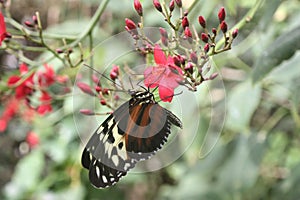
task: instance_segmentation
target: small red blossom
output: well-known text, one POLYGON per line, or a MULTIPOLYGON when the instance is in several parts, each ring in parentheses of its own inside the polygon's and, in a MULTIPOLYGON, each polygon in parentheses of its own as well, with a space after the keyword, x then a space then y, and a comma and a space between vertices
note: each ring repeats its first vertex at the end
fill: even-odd
POLYGON ((42 94, 40 98, 41 106, 40 104, 37 108, 37 112, 41 115, 43 115, 47 114, 47 113, 52 111, 52 108, 51 103, 52 97, 48 94, 50 93, 45 92, 42 92, 42 94))
POLYGON ((192 33, 189 27, 186 27, 184 31, 184 35, 188 38, 192 38, 192 33))
POLYGON ((141 16, 143 15, 143 9, 141 4, 139 0, 134 0, 134 7, 138 14, 141 16))
POLYGON ((224 21, 222 21, 220 25, 220 28, 224 34, 225 33, 227 32, 227 27, 228 27, 226 22, 224 21))
POLYGON ((238 29, 235 29, 232 33, 232 35, 233 39, 237 37, 238 33, 238 29))
POLYGON ((32 148, 36 147, 39 143, 40 142, 39 139, 38 135, 32 131, 31 131, 27 134, 26 139, 26 141, 28 144, 30 148, 32 148))
POLYGON ((153 88, 158 87, 159 93, 159 95, 162 101, 167 102, 171 102, 174 95, 174 89, 179 86, 179 84, 183 79, 183 72, 181 68, 177 67, 174 63, 173 58, 170 56, 167 57, 159 45, 155 45, 154 52, 154 59, 157 66, 152 66, 147 68, 144 72, 144 83, 146 87, 153 88))
POLYGON ((199 16, 198 19, 200 25, 204 28, 206 28, 206 21, 204 17, 203 16, 199 16))
POLYGON ((20 104, 19 100, 13 97, 14 98, 9 99, 9 100, 5 106, 5 108, 1 116, 0 117, 0 132, 1 132, 5 131, 9 122, 15 115, 18 111, 20 104))
POLYGON ((225 20, 226 15, 225 8, 223 7, 221 7, 218 13, 219 22, 221 23, 221 22, 225 20))
POLYGON ((6 29, 6 25, 4 19, 4 17, 0 11, 0 47, 1 45, 3 40, 6 38, 7 34, 6 29))
POLYGON ((160 0, 153 0, 153 4, 156 9, 160 12, 162 12, 162 7, 159 1, 160 0))
POLYGON ((34 73, 31 74, 26 78, 24 80, 22 76, 26 76, 28 73, 28 68, 26 64, 21 64, 20 69, 20 76, 14 75, 8 78, 7 85, 10 87, 15 87, 15 95, 17 99, 21 99, 26 97, 27 95, 31 95, 33 91, 33 86, 34 84, 33 79, 34 73))
POLYGON ((185 16, 182 20, 182 25, 183 29, 184 29, 189 26, 189 21, 187 17, 185 16))
POLYGON ((175 1, 178 6, 178 7, 182 7, 182 1, 180 0, 175 0, 175 1))
POLYGON ((127 18, 125 20, 126 27, 130 30, 136 29, 136 24, 131 20, 127 18))
POLYGON ((111 68, 113 69, 110 71, 110 78, 113 80, 117 79, 119 75, 119 66, 115 65, 111 68))
POLYGON ((203 33, 201 35, 201 40, 206 43, 208 42, 209 38, 207 34, 203 33))
POLYGON ((169 9, 171 13, 174 9, 175 7, 175 1, 173 0, 171 0, 169 5, 169 9))
POLYGON ((56 78, 56 75, 54 71, 53 67, 49 66, 48 64, 44 64, 45 70, 46 71, 39 71, 37 72, 38 82, 41 87, 47 87, 51 85, 55 82, 56 78))

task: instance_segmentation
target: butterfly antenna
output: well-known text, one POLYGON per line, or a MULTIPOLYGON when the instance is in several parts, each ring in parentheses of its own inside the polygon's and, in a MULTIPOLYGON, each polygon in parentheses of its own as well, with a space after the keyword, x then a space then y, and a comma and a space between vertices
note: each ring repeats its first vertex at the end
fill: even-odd
POLYGON ((117 83, 113 80, 112 80, 106 76, 102 73, 98 71, 92 67, 85 63, 83 65, 89 68, 95 72, 103 77, 114 84, 121 88, 123 88, 122 85, 121 85, 117 83))

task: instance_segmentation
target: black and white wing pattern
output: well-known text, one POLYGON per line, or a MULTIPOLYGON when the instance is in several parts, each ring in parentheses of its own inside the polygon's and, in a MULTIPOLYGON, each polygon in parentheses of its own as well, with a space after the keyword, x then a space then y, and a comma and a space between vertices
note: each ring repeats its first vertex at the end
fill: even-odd
POLYGON ((98 188, 104 188, 114 184, 132 168, 133 168, 138 161, 148 159, 160 149, 167 140, 170 130, 172 124, 181 128, 182 128, 182 122, 171 112, 157 104, 154 99, 153 94, 148 91, 138 92, 133 94, 131 99, 123 104, 108 117, 97 129, 88 142, 83 152, 81 161, 84 168, 89 169, 89 177, 91 184, 98 188))

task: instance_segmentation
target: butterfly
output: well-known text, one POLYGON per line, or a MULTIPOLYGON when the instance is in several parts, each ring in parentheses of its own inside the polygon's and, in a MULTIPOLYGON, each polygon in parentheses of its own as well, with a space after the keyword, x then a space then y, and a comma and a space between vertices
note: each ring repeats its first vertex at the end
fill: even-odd
POLYGON ((103 188, 111 186, 118 182, 120 178, 126 175, 128 171, 134 167, 137 162, 148 159, 163 147, 170 133, 170 129, 172 124, 182 129, 182 121, 170 111, 162 107, 155 101, 153 93, 148 90, 144 91, 137 91, 131 92, 131 96, 130 100, 124 103, 111 114, 107 118, 96 130, 89 140, 83 151, 81 161, 83 167, 89 170, 89 179, 92 185, 98 188, 103 188))

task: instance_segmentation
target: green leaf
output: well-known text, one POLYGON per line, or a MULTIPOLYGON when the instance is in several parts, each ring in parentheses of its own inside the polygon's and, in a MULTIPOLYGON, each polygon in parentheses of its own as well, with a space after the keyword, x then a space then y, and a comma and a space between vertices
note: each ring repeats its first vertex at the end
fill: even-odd
POLYGON ((276 39, 269 47, 265 49, 264 53, 260 56, 254 66, 255 66, 252 76, 252 81, 255 83, 261 80, 271 71, 283 61, 288 59, 293 56, 295 52, 299 49, 300 49, 300 26, 298 26, 298 27, 288 32, 283 34, 276 39))
POLYGON ((251 81, 247 81, 245 82, 240 84, 234 88, 232 90, 229 94, 228 107, 228 109, 227 126, 232 129, 238 131, 245 131, 248 127, 252 116, 258 105, 260 101, 261 95, 261 89, 259 85, 252 86, 251 81))

